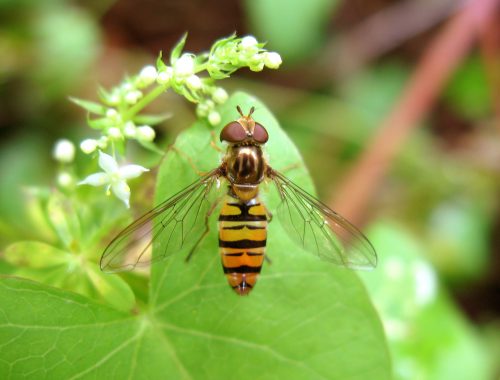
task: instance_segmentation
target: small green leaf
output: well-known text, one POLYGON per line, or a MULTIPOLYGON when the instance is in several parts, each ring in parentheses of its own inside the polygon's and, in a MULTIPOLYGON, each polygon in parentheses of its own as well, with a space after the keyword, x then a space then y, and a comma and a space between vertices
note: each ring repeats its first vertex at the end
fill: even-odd
POLYGON ((102 116, 106 114, 107 108, 101 104, 94 102, 86 100, 70 97, 70 101, 74 103, 83 108, 91 113, 97 114, 102 116))
POLYGON ((112 121, 108 118, 103 118, 91 119, 89 114, 87 117, 87 122, 90 127, 94 129, 101 130, 109 127, 113 125, 113 121, 112 121))
POLYGON ((183 35, 176 45, 172 50, 170 58, 170 61, 171 65, 175 65, 174 64, 181 55, 183 49, 185 45, 188 33, 184 33, 183 35))
POLYGON ((153 152, 163 156, 166 153, 161 149, 159 148, 152 142, 141 140, 137 140, 138 143, 145 148, 153 152))
POLYGON ((108 304, 119 310, 128 311, 132 308, 135 302, 135 297, 130 287, 121 277, 114 275, 109 275, 105 274, 100 270, 99 266, 91 263, 87 263, 86 268, 86 273, 92 285, 103 300, 108 304))
POLYGON ((162 58, 162 51, 160 51, 156 61, 156 67, 158 72, 160 72, 164 70, 167 66, 163 61, 162 58))
POLYGON ((141 114, 134 116, 133 121, 133 122, 137 124, 156 125, 162 122, 171 118, 172 117, 172 113, 168 112, 168 113, 159 114, 155 115, 151 114, 141 114))
POLYGON ((4 256, 7 261, 12 264, 21 267, 27 267, 40 269, 54 266, 67 265, 69 253, 45 243, 34 241, 20 241, 10 245, 5 249, 4 256))
POLYGON ((71 251, 76 250, 81 239, 80 238, 81 233, 79 220, 76 211, 70 201, 59 194, 53 193, 49 199, 47 206, 47 215, 55 231, 66 248, 71 251))

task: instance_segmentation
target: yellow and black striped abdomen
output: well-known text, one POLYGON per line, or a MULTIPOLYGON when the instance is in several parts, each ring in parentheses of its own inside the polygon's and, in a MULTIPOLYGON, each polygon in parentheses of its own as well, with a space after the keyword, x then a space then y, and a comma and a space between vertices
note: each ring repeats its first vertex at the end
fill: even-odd
POLYGON ((267 221, 266 210, 257 198, 245 203, 228 195, 219 216, 219 244, 224 272, 231 287, 240 295, 247 295, 255 284, 263 263, 267 236, 267 221))

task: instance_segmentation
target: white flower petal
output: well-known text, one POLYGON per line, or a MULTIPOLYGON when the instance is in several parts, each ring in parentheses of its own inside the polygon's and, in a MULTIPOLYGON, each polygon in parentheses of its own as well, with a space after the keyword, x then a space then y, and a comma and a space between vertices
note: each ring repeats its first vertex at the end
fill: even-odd
POLYGON ((122 167, 118 169, 118 171, 120 179, 124 179, 123 180, 135 178, 139 176, 144 172, 146 172, 150 170, 139 165, 127 165, 122 167))
POLYGON ((78 183, 78 185, 82 185, 84 184, 94 186, 101 186, 106 184, 109 183, 109 177, 106 173, 100 172, 98 173, 92 174, 87 177, 83 180, 78 183))
POLYGON ((111 156, 101 151, 99 151, 99 166, 108 174, 116 172, 118 170, 118 166, 116 160, 111 156))
POLYGON ((124 181, 118 181, 114 183, 113 183, 111 187, 112 190, 116 197, 123 201, 128 209, 130 207, 129 203, 130 195, 130 189, 126 182, 124 181))

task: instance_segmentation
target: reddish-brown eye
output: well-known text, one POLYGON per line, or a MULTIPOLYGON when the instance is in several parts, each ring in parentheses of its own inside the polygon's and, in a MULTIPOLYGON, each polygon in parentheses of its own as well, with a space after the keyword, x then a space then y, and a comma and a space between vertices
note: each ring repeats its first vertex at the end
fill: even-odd
POLYGON ((222 130, 220 136, 220 141, 226 141, 232 143, 237 143, 243 141, 247 137, 245 129, 237 122, 233 121, 226 125, 222 130))
POLYGON ((253 139, 259 143, 263 144, 267 142, 268 140, 268 134, 266 130, 261 124, 255 122, 255 126, 253 134, 253 139))

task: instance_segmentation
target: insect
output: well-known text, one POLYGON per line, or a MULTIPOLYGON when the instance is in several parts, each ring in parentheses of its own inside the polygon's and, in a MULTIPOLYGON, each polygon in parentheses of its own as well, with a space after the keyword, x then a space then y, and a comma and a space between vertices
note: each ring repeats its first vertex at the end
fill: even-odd
POLYGON ((247 295, 254 287, 263 264, 267 239, 267 227, 272 218, 258 193, 264 181, 274 183, 281 199, 276 215, 287 232, 301 247, 323 259, 348 268, 370 269, 376 266, 377 256, 373 247, 366 237, 348 221, 270 166, 263 155, 263 148, 269 137, 265 127, 252 118, 254 106, 246 116, 238 105, 240 118, 227 124, 220 133, 220 140, 229 145, 220 165, 187 187, 163 202, 128 226, 115 237, 104 251, 100 264, 104 272, 119 272, 164 259, 172 255, 184 252, 189 260, 198 245, 209 232, 209 216, 219 207, 218 225, 219 245, 223 270, 229 284, 239 295, 247 295), (151 258, 151 250, 153 243, 158 254, 151 258), (221 182, 228 186, 220 186, 221 182))

